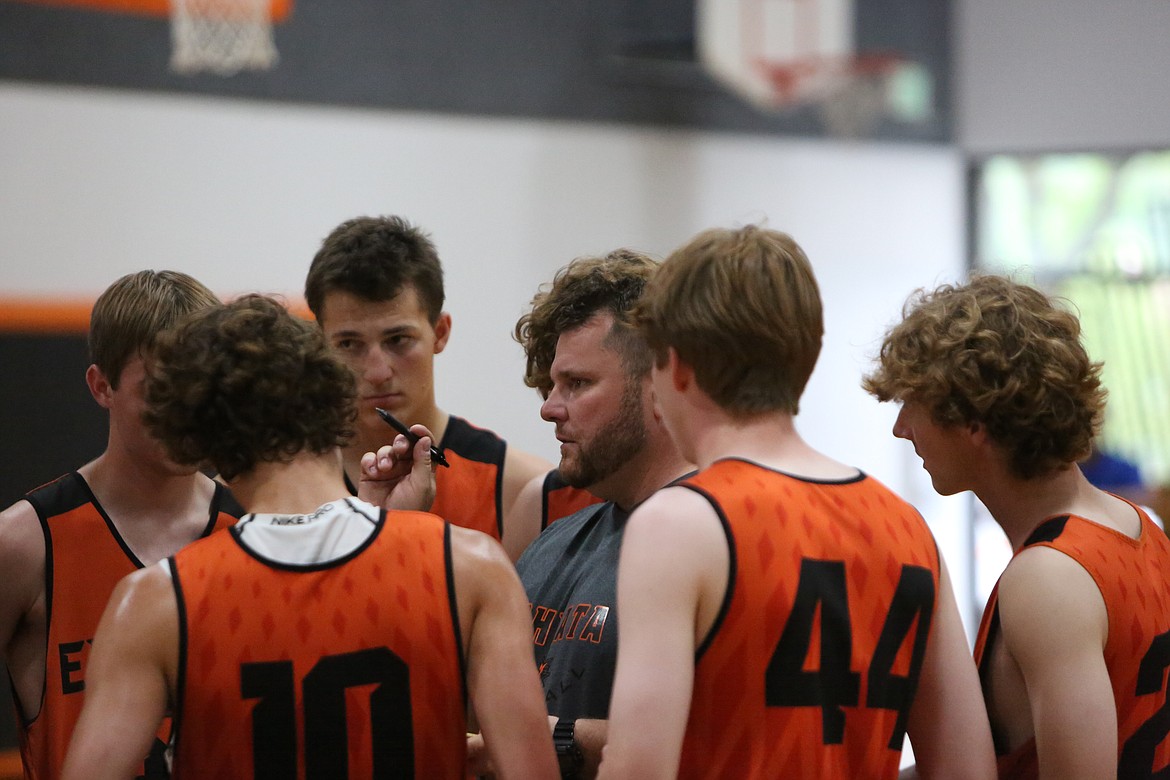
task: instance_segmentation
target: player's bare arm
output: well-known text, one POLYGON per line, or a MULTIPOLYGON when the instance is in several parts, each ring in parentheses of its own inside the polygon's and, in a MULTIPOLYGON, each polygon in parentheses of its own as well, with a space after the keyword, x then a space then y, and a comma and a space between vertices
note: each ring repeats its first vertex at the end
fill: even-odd
POLYGON ((917 764, 915 773, 906 773, 902 777, 919 777, 924 779, 991 780, 997 776, 994 749, 977 670, 972 659, 945 562, 940 560, 940 584, 935 613, 914 701, 910 709, 907 728, 917 764))
MULTIPOLYGON (((1003 648, 1018 670, 1030 707, 1030 727, 1035 736, 1041 780, 1076 780, 1114 776, 1117 770, 1117 724, 1114 697, 1103 654, 1108 630, 1108 618, 1104 601, 1091 576, 1071 558, 1051 548, 1029 548, 1015 557, 1004 573, 999 584, 999 603, 1003 648)), ((1020 722, 1022 713, 1007 711, 1003 704, 1013 700, 998 695, 1014 681, 1004 678, 1002 665, 991 682, 993 694, 989 707, 992 722, 1012 749, 1026 739, 1027 722, 1020 722)))
POLYGON ((505 519, 505 532, 501 541, 510 559, 514 562, 518 559, 530 542, 538 536, 541 530, 543 487, 546 473, 542 472, 528 481, 518 493, 505 519))
POLYGON ((623 539, 618 576, 618 607, 622 627, 609 720, 609 738, 599 776, 605 778, 674 778, 677 774, 693 688, 695 651, 711 627, 725 593, 728 579, 729 555, 726 537, 712 507, 700 495, 682 488, 669 488, 654 495, 632 514, 623 539))
POLYGON ((450 526, 455 590, 467 664, 468 690, 490 761, 497 778, 559 778, 544 700, 532 654, 532 623, 527 598, 514 568, 499 544, 482 533, 450 526))
POLYGON ((544 475, 554 466, 542 458, 509 445, 505 452, 502 500, 504 523, 502 538, 510 557, 514 560, 540 532, 541 495, 540 488, 544 475), (534 523, 532 518, 531 499, 527 492, 533 480, 537 481, 537 491, 534 523), (517 504, 523 494, 529 507, 524 510, 517 504))
POLYGON ((115 589, 99 624, 87 672, 86 703, 73 736, 62 776, 63 780, 127 780, 136 776, 153 742, 174 690, 178 663, 179 618, 168 563, 163 562, 125 577, 115 589))
POLYGON ((34 717, 39 711, 44 680, 46 631, 45 556, 44 536, 35 511, 27 501, 21 500, 0 514, 0 571, 4 572, 0 586, 0 657, 8 667, 23 716, 34 717))

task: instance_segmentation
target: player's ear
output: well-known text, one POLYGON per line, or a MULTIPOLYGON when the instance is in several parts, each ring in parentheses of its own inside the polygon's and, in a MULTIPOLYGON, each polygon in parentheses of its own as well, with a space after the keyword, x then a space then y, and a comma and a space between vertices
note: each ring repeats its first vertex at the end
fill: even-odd
POLYGON ((95 364, 91 364, 87 369, 85 377, 87 386, 94 399, 101 407, 106 409, 110 408, 112 393, 114 389, 104 373, 95 364))
POLYGON ((668 362, 667 367, 672 385, 677 392, 684 392, 694 382, 694 372, 692 367, 681 359, 675 349, 671 346, 668 350, 668 362))
POLYGON ((434 351, 435 355, 441 352, 445 349, 451 332, 452 322, 451 315, 447 312, 441 312, 433 327, 435 334, 434 351))

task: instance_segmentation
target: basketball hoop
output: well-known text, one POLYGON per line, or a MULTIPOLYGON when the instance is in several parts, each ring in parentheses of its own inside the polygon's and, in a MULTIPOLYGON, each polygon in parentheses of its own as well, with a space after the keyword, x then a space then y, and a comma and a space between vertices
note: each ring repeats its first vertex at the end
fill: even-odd
POLYGON ((245 70, 269 70, 278 62, 278 56, 273 37, 271 0, 171 0, 172 57, 169 65, 173 71, 187 75, 207 70, 222 76, 229 76, 245 70))
POLYGON ((698 0, 696 23, 700 57, 711 74, 762 110, 772 112, 800 105, 815 105, 828 135, 854 138, 871 129, 886 109, 889 78, 901 67, 902 59, 894 54, 856 53, 854 47, 854 0, 698 0))
POLYGON ((889 79, 901 67, 901 59, 892 55, 873 54, 860 56, 799 63, 765 62, 759 63, 770 83, 770 101, 766 107, 775 110, 798 104, 814 104, 828 134, 835 137, 850 138, 861 137, 873 128, 887 108, 889 79))

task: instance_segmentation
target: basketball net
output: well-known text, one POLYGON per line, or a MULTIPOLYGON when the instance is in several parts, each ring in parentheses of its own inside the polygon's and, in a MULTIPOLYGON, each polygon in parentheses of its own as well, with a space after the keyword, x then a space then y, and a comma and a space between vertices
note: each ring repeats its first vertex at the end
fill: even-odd
POLYGON ((171 0, 171 22, 172 54, 169 66, 173 71, 187 75, 206 70, 224 77, 246 70, 269 70, 279 61, 273 36, 270 0, 171 0))

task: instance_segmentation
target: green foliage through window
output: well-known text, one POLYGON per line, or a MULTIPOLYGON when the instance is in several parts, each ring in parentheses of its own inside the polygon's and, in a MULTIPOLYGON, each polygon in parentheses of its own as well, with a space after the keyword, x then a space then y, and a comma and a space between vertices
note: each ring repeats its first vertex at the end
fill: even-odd
POLYGON ((1104 362, 1103 376, 1110 395, 1100 447, 1138 463, 1148 484, 1170 484, 1170 151, 1117 154, 996 155, 981 163, 977 184, 976 268, 1035 283, 1048 292, 1065 297, 1079 311, 1090 356, 1104 362))

